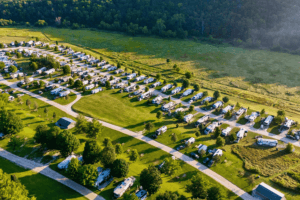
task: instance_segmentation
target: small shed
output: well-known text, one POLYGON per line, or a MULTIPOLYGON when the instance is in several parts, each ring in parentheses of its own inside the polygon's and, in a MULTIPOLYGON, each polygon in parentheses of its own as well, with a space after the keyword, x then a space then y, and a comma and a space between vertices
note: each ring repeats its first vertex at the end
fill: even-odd
POLYGON ((286 200, 285 195, 277 190, 266 184, 266 183, 263 182, 258 185, 252 190, 252 195, 254 198, 261 199, 279 200, 286 200))
POLYGON ((55 124, 57 126, 61 128, 62 129, 70 129, 74 127, 76 122, 71 119, 66 117, 63 117, 59 119, 55 124))

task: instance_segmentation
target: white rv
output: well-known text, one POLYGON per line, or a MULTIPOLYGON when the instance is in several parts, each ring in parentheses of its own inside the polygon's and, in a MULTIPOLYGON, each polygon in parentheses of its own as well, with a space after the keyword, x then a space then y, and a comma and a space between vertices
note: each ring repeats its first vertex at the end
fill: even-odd
POLYGON ((152 96, 153 90, 149 90, 149 91, 142 94, 138 97, 139 102, 140 101, 144 99, 148 98, 152 96))
POLYGON ((102 91, 104 90, 100 87, 95 89, 94 89, 90 92, 93 94, 97 93, 101 91, 102 91))
POLYGON ((93 84, 91 84, 84 87, 86 88, 84 89, 88 90, 92 89, 96 86, 93 84))
POLYGON ((206 135, 210 133, 214 132, 215 128, 219 126, 221 124, 218 122, 214 122, 208 126, 204 131, 204 132, 206 135))
POLYGON ((182 90, 182 87, 178 87, 174 89, 171 91, 171 94, 174 95, 178 93, 182 90))
POLYGON ((127 76, 127 80, 130 80, 137 76, 137 75, 138 74, 135 73, 131 74, 127 76))
POLYGON ((161 92, 165 92, 173 87, 173 85, 171 84, 169 84, 161 88, 161 92))
POLYGON ((189 114, 185 116, 184 115, 183 121, 187 123, 190 122, 193 117, 193 114, 189 114))
POLYGON ((185 143, 186 145, 195 143, 195 138, 192 137, 188 139, 185 143))
POLYGON ((157 129, 155 133, 157 134, 155 135, 161 135, 161 134, 166 132, 167 130, 167 126, 163 126, 161 127, 158 129, 157 129))
POLYGON ((45 71, 43 72, 47 75, 51 74, 55 72, 55 69, 53 68, 45 71))
POLYGON ((63 89, 64 88, 60 87, 52 90, 51 90, 50 94, 53 95, 58 95, 60 91, 61 92, 63 89))
POLYGON ((222 101, 217 101, 219 102, 214 103, 212 107, 215 109, 220 107, 224 104, 223 103, 222 101))
POLYGON ((277 140, 270 139, 258 138, 257 140, 257 144, 260 145, 265 146, 269 146, 273 147, 277 146, 278 142, 277 140))
POLYGON ((245 137, 248 131, 246 129, 242 128, 238 131, 237 136, 237 140, 234 142, 237 142, 243 138, 244 137, 245 137))
POLYGON ((145 80, 144 79, 144 84, 148 84, 154 81, 154 78, 151 77, 149 78, 145 80))
POLYGON ((105 64, 107 65, 103 65, 101 69, 107 69, 112 66, 109 64, 105 64))
POLYGON ((234 113, 235 118, 237 119, 242 115, 245 113, 247 113, 247 109, 242 107, 238 110, 238 111, 234 113))
POLYGON ((128 189, 132 186, 133 186, 134 182, 135 182, 136 178, 132 176, 132 177, 127 178, 119 185, 114 189, 114 198, 118 198, 122 196, 126 191, 128 189))
POLYGON ((125 92, 131 92, 135 90, 136 89, 136 85, 134 84, 131 85, 125 88, 124 89, 125 92))
POLYGON ((158 105, 162 102, 163 98, 162 96, 158 96, 156 97, 152 100, 153 105, 154 104, 157 104, 158 105))
POLYGON ((231 127, 226 127, 228 128, 223 129, 221 133, 223 136, 228 136, 230 132, 232 129, 231 127))
POLYGON ((161 85, 161 82, 156 82, 152 84, 151 87, 153 88, 157 87, 161 85))
POLYGON ((108 179, 110 176, 111 170, 109 169, 105 169, 107 170, 102 171, 97 178, 95 182, 95 187, 99 187, 99 185, 101 185, 104 181, 108 180, 108 179))
POLYGON ((261 114, 258 112, 252 112, 250 116, 247 117, 250 122, 254 122, 254 120, 261 114))
POLYGON ((182 96, 184 97, 189 95, 193 93, 195 91, 193 89, 189 89, 187 90, 184 92, 183 92, 182 96))
POLYGON ((235 108, 234 107, 233 105, 230 105, 226 106, 226 107, 222 109, 221 113, 224 114, 225 114, 229 111, 231 111, 235 108))
POLYGON ((274 116, 270 115, 264 120, 263 125, 268 126, 270 125, 274 118, 274 116))
POLYGON ((206 101, 210 102, 214 99, 213 98, 209 96, 207 97, 205 97, 201 102, 203 105, 206 101))
POLYGON ((68 90, 64 91, 59 92, 59 97, 64 97, 70 94, 70 91, 68 90))
POLYGON ((210 116, 208 115, 204 115, 206 116, 203 116, 199 119, 196 121, 195 125, 196 127, 203 123, 207 122, 210 118, 210 116))
POLYGON ((202 152, 200 151, 203 150, 206 152, 207 150, 207 146, 202 144, 201 143, 198 147, 198 153, 202 152))
POLYGON ((145 79, 146 77, 143 75, 142 75, 138 77, 134 80, 138 82, 145 79))
POLYGON ((175 103, 174 102, 170 102, 168 103, 164 105, 163 104, 161 108, 163 112, 164 110, 166 112, 173 109, 175 107, 175 103))

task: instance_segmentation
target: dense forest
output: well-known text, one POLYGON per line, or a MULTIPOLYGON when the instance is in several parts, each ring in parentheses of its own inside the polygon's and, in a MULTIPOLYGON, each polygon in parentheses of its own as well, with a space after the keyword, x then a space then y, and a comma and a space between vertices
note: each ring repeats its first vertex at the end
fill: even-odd
MULTIPOLYGON (((34 24, 39 20, 45 20, 48 25, 60 27, 70 27, 75 29, 85 27, 97 28, 101 29, 125 32, 132 35, 141 34, 151 34, 158 35, 162 37, 173 37, 184 38, 188 36, 199 36, 229 39, 240 39, 246 42, 258 45, 265 42, 272 46, 274 41, 266 40, 260 36, 259 32, 268 32, 265 30, 271 30, 279 24, 286 18, 286 11, 292 4, 294 0, 187 0, 183 1, 175 0, 75 0, 30 0, 4 1, 0 5, 0 18, 14 21, 18 23, 34 24)), ((43 23, 39 23, 36 25, 43 25, 43 23)))

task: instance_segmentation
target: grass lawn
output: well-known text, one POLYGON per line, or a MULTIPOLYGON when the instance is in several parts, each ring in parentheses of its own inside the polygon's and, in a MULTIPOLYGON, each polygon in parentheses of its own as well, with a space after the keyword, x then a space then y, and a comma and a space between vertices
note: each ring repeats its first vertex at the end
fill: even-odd
POLYGON ((62 199, 66 200, 70 199, 75 200, 85 200, 85 197, 64 185, 58 182, 47 177, 29 170, 22 168, 15 164, 7 160, 0 158, 0 168, 6 173, 10 175, 15 175, 26 188, 29 192, 29 196, 35 196, 37 200, 45 200, 43 199, 51 200, 55 200, 62 199))
POLYGON ((61 44, 67 45, 78 51, 83 51, 97 57, 101 56, 106 60, 113 64, 119 62, 123 65, 133 69, 140 70, 146 75, 161 73, 163 77, 172 80, 181 77, 187 70, 193 72, 194 76, 191 82, 199 82, 201 79, 201 85, 208 90, 217 89, 233 98, 246 99, 248 105, 252 102, 264 104, 267 111, 276 113, 278 107, 286 108, 294 118, 300 119, 295 114, 300 112, 299 105, 299 80, 292 78, 297 76, 298 56, 262 50, 247 50, 230 46, 226 44, 220 45, 213 45, 186 40, 169 40, 150 37, 133 37, 115 33, 108 32, 92 31, 87 29, 81 30, 57 29, 49 27, 41 29, 24 27, 14 28, 6 28, 1 28, 0 39, 1 42, 9 42, 15 40, 28 40, 32 37, 38 37, 43 41, 57 41, 61 44), (172 67, 176 63, 181 69, 180 73, 175 72, 172 67), (166 58, 170 58, 171 62, 166 64, 166 58))
MULTIPOLYGON (((137 178, 137 182, 135 184, 128 192, 132 192, 136 190, 140 174, 142 170, 152 164, 156 166, 161 163, 166 158, 171 156, 167 153, 144 142, 138 140, 119 132, 106 128, 104 128, 103 132, 97 140, 101 145, 104 137, 110 137, 114 144, 119 143, 123 144, 123 153, 116 158, 120 158, 124 159, 130 163, 129 172, 128 176, 134 176, 137 178), (129 154, 127 153, 129 149, 137 149, 140 155, 144 155, 138 161, 134 162, 129 161, 129 154)), ((163 183, 158 193, 149 197, 149 199, 155 199, 156 195, 163 192, 167 190, 173 191, 177 191, 187 197, 191 197, 191 194, 186 192, 185 187, 189 182, 190 178, 197 173, 196 169, 188 165, 181 161, 181 169, 175 176, 171 177, 166 175, 162 175, 163 183), (186 177, 182 177, 185 173, 186 177), (179 179, 175 178, 179 176, 179 179)), ((107 199, 111 199, 113 194, 113 190, 119 183, 123 178, 116 179, 101 192, 93 188, 89 188, 98 193, 107 199)), ((84 142, 89 139, 82 135, 77 135, 81 142, 80 148, 75 152, 82 155, 84 147, 84 142)), ((66 172, 57 168, 57 164, 63 160, 63 158, 61 158, 51 164, 51 168, 67 176, 66 172)), ((236 199, 237 197, 230 192, 228 192, 229 196, 228 195, 227 199, 236 199)), ((216 182, 209 177, 205 176, 209 181, 212 187, 216 182)), ((94 166, 101 166, 101 164, 99 163, 94 166)))

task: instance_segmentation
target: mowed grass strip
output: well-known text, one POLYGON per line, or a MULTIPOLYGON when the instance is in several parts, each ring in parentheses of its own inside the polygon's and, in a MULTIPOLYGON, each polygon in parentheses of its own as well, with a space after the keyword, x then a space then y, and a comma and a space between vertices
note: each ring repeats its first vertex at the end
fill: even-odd
POLYGON ((35 196, 37 200, 56 200, 60 199, 69 200, 84 200, 88 199, 82 196, 82 195, 62 184, 45 176, 36 173, 30 170, 25 169, 7 160, 0 157, 0 168, 6 173, 10 175, 15 175, 19 180, 26 188, 31 196, 35 196))

